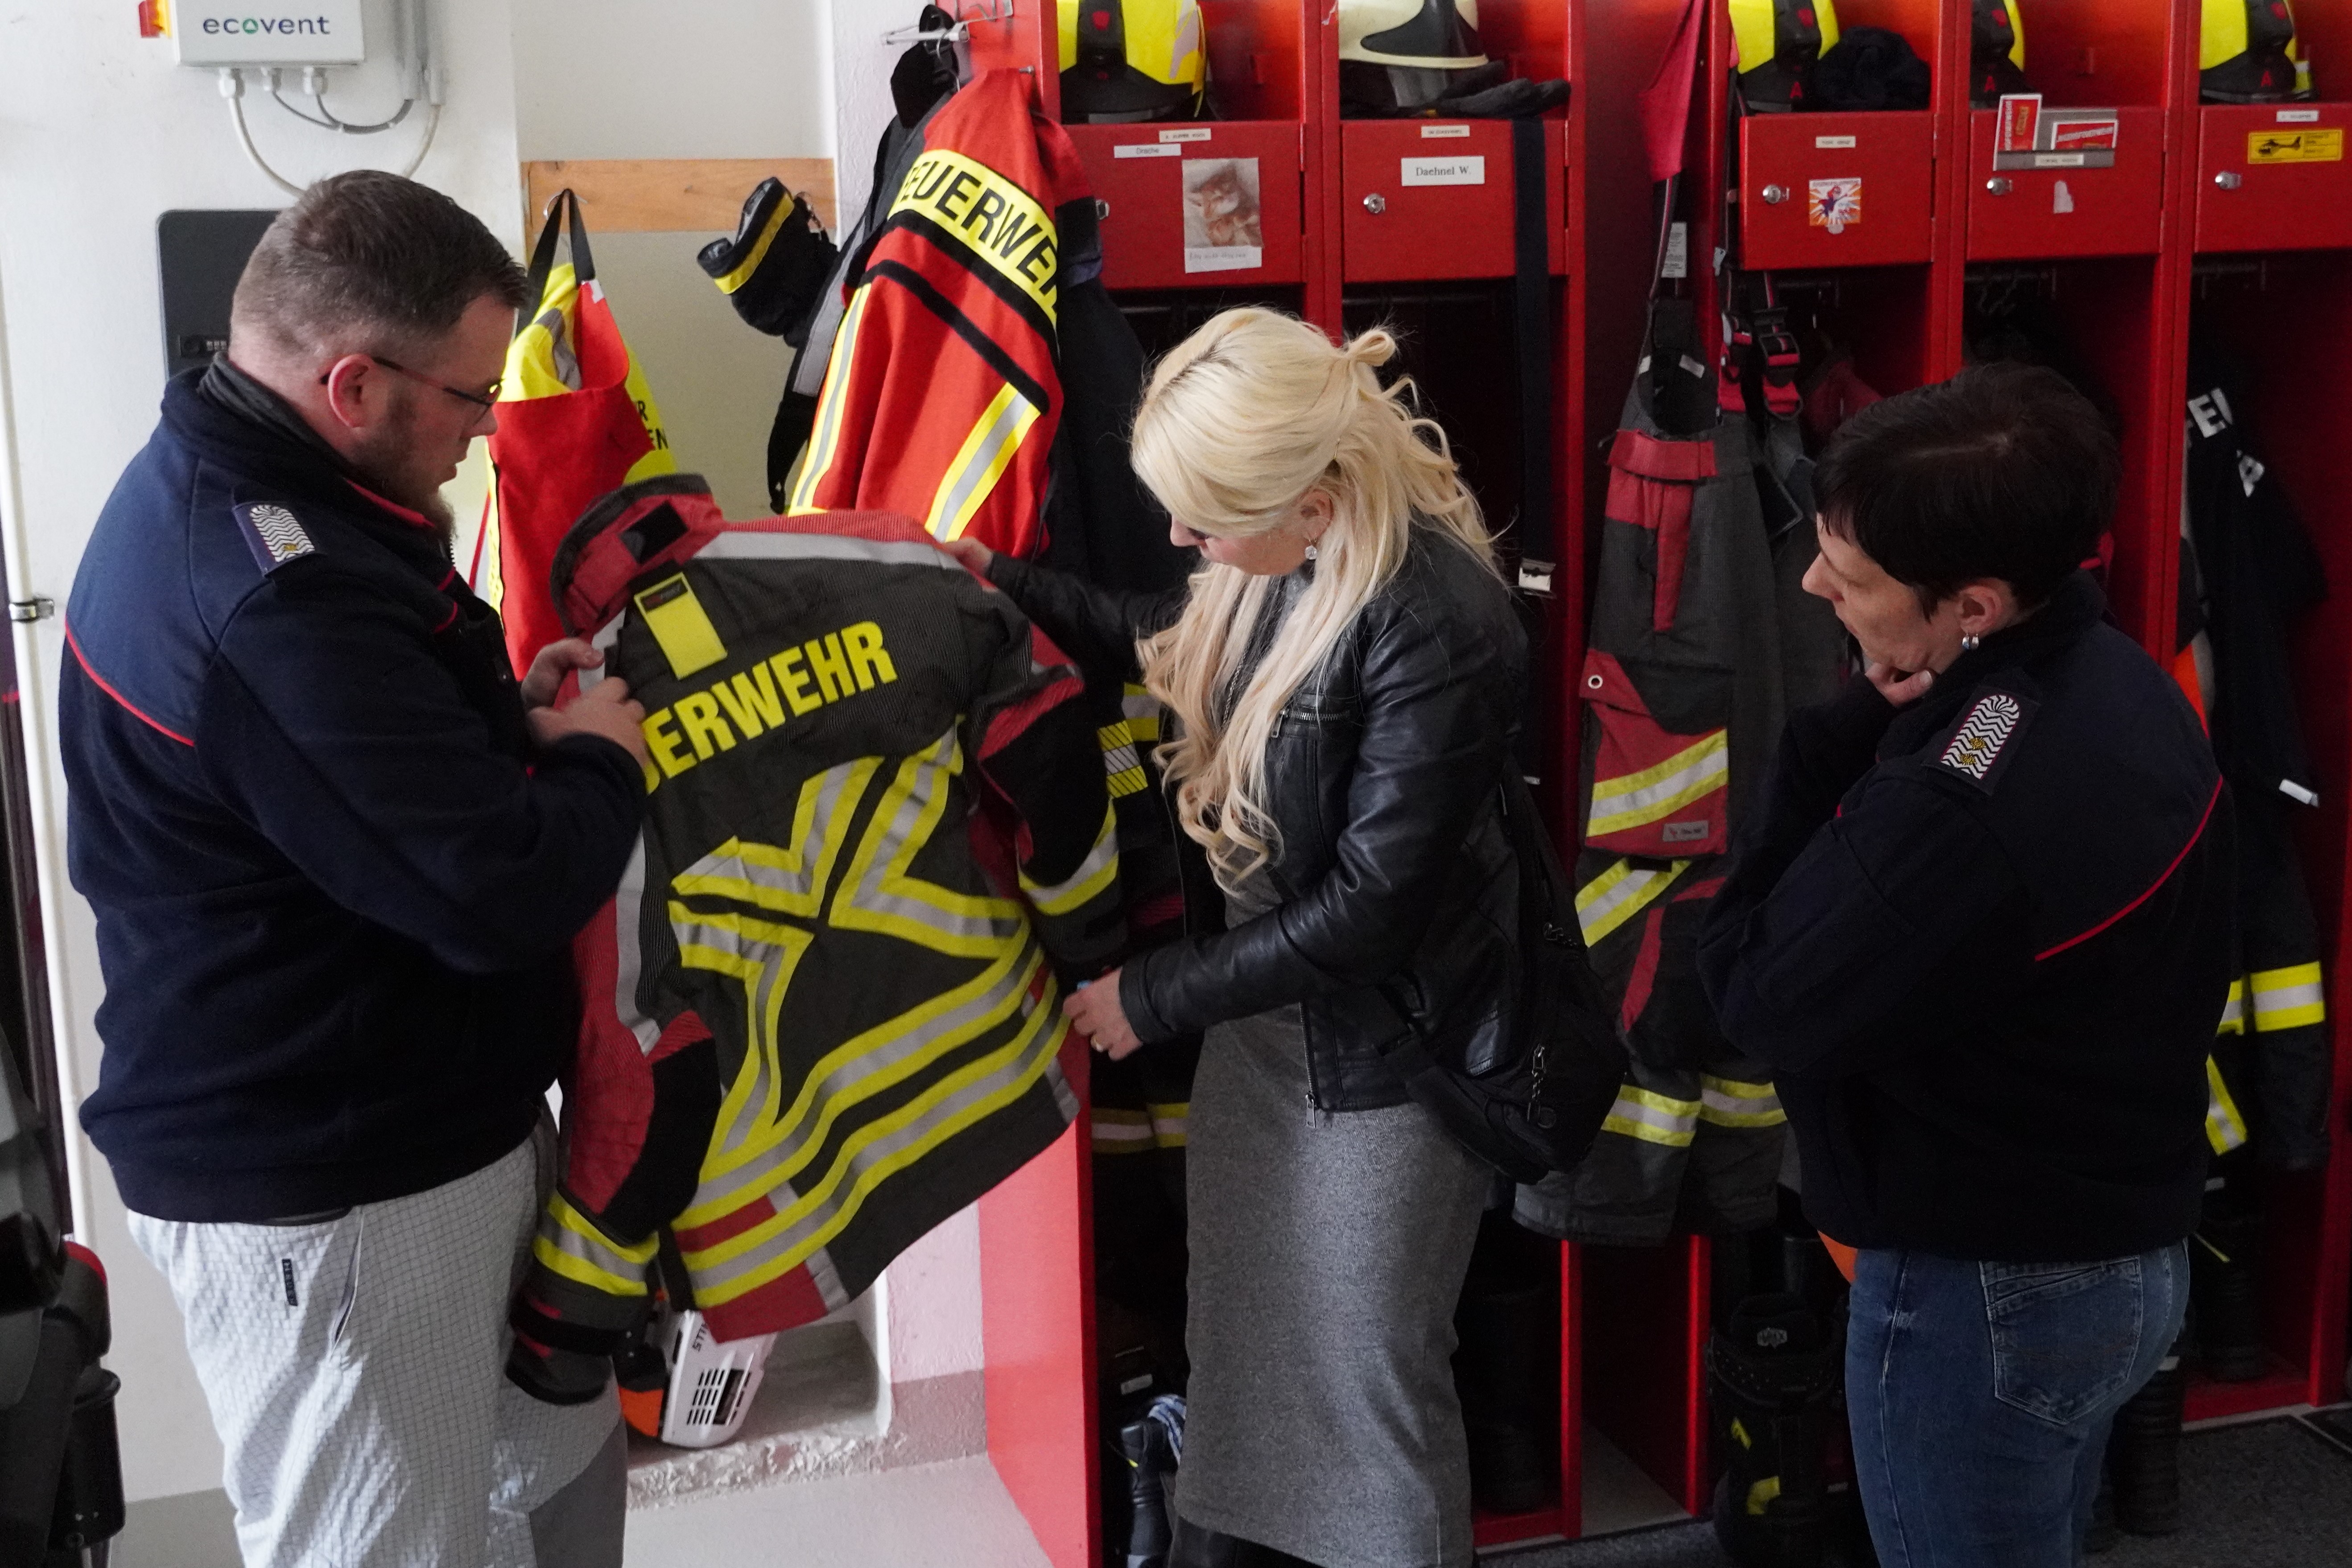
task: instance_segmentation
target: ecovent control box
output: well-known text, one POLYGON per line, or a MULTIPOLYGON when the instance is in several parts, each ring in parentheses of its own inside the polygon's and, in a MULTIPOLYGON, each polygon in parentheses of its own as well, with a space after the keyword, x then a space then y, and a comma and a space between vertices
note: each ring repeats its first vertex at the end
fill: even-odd
POLYGON ((365 58, 362 16, 363 0, 171 0, 170 25, 179 65, 212 68, 356 65, 365 58))

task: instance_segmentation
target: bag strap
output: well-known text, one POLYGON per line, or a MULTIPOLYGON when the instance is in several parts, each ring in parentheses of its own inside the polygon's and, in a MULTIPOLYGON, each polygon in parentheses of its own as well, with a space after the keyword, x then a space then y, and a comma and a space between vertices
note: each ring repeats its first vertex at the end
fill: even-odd
MULTIPOLYGON (((576 277, 583 284, 595 279, 595 272, 580 202, 572 189, 566 187, 551 197, 544 212, 545 220, 534 247, 527 275, 527 289, 532 311, 541 300, 553 268, 559 232, 568 226, 571 256, 576 277)), ((533 322, 531 314, 519 316, 516 331, 517 337, 533 322)))
POLYGON ((1708 22, 1708 0, 1686 0, 1676 28, 1650 83, 1637 96, 1637 114, 1641 122, 1652 182, 1664 187, 1659 208, 1659 225, 1654 246, 1650 296, 1654 300, 1663 279, 1685 158, 1685 147, 1696 82, 1700 47, 1708 22))

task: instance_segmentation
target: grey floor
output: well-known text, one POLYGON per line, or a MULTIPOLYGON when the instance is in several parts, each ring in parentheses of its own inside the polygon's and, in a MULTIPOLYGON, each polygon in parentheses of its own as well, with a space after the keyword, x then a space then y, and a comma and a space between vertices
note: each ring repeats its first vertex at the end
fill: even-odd
MULTIPOLYGON (((2352 1417, 2332 1412, 2315 1418, 2286 1418, 2191 1433, 2183 1441, 2183 1530, 2161 1540, 2127 1537, 2114 1550, 2090 1560, 2093 1568, 2342 1568, 2352 1562, 2352 1417)), ((1489 1568, 1732 1568, 1706 1524, 1673 1525, 1605 1539, 1488 1557, 1489 1568)))

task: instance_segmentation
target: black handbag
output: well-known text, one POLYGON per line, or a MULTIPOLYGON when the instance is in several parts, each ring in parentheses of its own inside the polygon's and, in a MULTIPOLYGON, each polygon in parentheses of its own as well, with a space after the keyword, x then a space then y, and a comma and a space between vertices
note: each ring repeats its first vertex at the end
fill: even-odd
POLYGON ((1629 1061, 1586 955, 1570 883, 1524 780, 1513 770, 1499 792, 1504 823, 1518 867, 1518 994, 1512 999, 1508 1043, 1487 1069, 1473 1074, 1433 1052, 1415 1014, 1385 986, 1381 992, 1410 1027, 1382 1048, 1383 1058, 1415 1100, 1429 1110, 1455 1141, 1517 1183, 1532 1184, 1551 1172, 1571 1170, 1587 1153, 1623 1081, 1629 1061))

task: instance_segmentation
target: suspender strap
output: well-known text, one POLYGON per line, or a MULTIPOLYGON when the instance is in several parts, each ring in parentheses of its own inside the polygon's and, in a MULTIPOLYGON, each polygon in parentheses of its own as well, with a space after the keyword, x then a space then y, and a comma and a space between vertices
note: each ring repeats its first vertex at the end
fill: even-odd
POLYGON ((1544 120, 1525 115, 1512 121, 1515 218, 1514 306, 1520 417, 1520 557, 1548 575, 1554 561, 1552 415, 1553 348, 1549 291, 1547 159, 1544 120))

